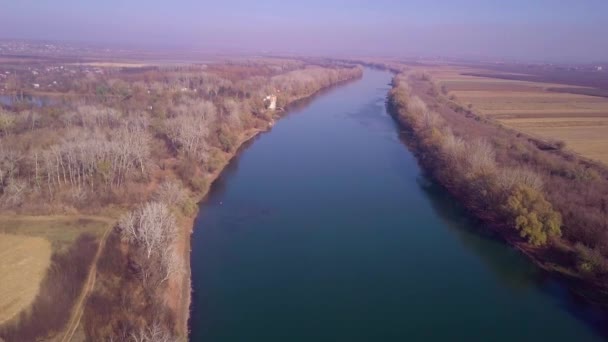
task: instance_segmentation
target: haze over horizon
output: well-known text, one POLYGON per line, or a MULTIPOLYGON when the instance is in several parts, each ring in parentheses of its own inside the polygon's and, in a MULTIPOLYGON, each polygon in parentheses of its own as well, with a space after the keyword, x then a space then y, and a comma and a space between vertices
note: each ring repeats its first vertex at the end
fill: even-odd
POLYGON ((284 2, 276 0, 251 1, 237 0, 211 2, 188 0, 170 3, 157 0, 143 1, 111 0, 93 3, 74 0, 41 1, 29 0, 12 1, 1 0, 0 25, 1 39, 20 39, 75 41, 109 44, 126 44, 136 47, 154 46, 190 48, 213 52, 297 54, 345 56, 349 55, 390 56, 438 56, 462 58, 497 58, 562 62, 585 62, 608 61, 608 26, 604 23, 608 2, 600 0, 564 1, 538 0, 534 1, 516 0, 510 2, 473 0, 441 1, 407 1, 385 0, 371 1, 315 0, 296 2, 284 2))

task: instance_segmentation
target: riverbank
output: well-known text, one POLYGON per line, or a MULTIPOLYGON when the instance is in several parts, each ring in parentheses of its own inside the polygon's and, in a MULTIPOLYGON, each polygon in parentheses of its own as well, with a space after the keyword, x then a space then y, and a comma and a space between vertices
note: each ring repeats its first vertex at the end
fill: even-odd
MULTIPOLYGON (((14 103, 10 97, 0 110, 4 125, 0 139, 5 151, 0 156, 3 165, 10 165, 2 180, 4 187, 0 201, 3 212, 21 215, 100 214, 111 211, 116 220, 99 259, 94 285, 86 303, 77 335, 90 340, 126 339, 136 335, 144 339, 153 332, 172 339, 186 337, 189 283, 188 268, 189 238, 197 201, 203 198, 211 183, 245 140, 266 129, 273 121, 272 113, 265 110, 271 104, 263 99, 275 94, 278 108, 311 95, 320 89, 361 75, 361 69, 351 64, 322 61, 253 58, 242 62, 231 61, 140 70, 113 69, 110 77, 80 73, 69 75, 74 82, 49 90, 59 98, 66 94, 77 94, 82 101, 74 102, 70 96, 51 104, 35 97, 25 103, 14 103)), ((0 326, 0 335, 9 330, 43 339, 56 332, 61 324, 49 331, 44 322, 64 318, 67 311, 40 295, 35 302, 44 302, 50 307, 43 318, 36 316, 32 329, 10 324, 0 326)), ((78 264, 81 260, 68 260, 66 265, 78 264)), ((28 310, 22 310, 24 318, 32 316, 28 310)), ((70 286, 77 287, 77 282, 66 279, 70 286)), ((27 91, 27 87, 19 87, 16 92, 27 91)), ((69 301, 61 300, 61 305, 70 305, 69 301)), ((70 323, 70 331, 77 323, 70 323)))
MULTIPOLYGON (((573 165, 577 162, 561 160, 559 155, 540 150, 532 142, 488 121, 469 115, 459 114, 436 98, 440 96, 422 75, 400 75, 395 78, 389 100, 392 116, 412 137, 409 142, 423 168, 473 215, 484 223, 485 227, 527 257, 540 268, 563 279, 576 296, 600 307, 605 311, 608 306, 608 289, 606 285, 606 263, 599 251, 582 245, 570 236, 565 236, 572 227, 572 221, 561 206, 552 207, 553 198, 552 194, 547 195, 542 185, 556 189, 555 175, 546 176, 538 164, 552 162, 555 168, 573 165), (535 231, 523 224, 529 219, 522 213, 514 214, 511 210, 516 203, 523 206, 530 206, 526 213, 543 208, 547 212, 538 214, 540 225, 535 231), (533 203, 526 197, 518 197, 522 188, 533 196, 533 203), (528 162, 516 159, 525 155, 530 156, 528 162), (560 223, 556 231, 554 221, 560 223), (519 149, 511 152, 514 145, 519 149)), ((587 186, 572 183, 568 183, 570 187, 587 186)), ((578 218, 585 213, 574 213, 578 218)))
MULTIPOLYGON (((224 154, 221 162, 216 169, 206 177, 206 188, 197 195, 198 203, 204 202, 209 191, 215 182, 222 174, 224 170, 240 152, 243 146, 260 134, 269 131, 273 127, 275 122, 284 116, 289 114, 291 107, 295 106, 304 101, 311 99, 329 89, 341 86, 347 83, 355 80, 361 77, 362 73, 355 77, 349 78, 319 89, 309 94, 303 96, 292 98, 285 106, 285 110, 275 113, 265 127, 251 129, 241 134, 233 150, 224 154)), ((181 275, 171 281, 181 284, 174 287, 181 289, 179 297, 182 298, 180 307, 177 311, 179 314, 178 324, 184 332, 188 332, 188 322, 190 313, 191 297, 191 267, 190 263, 191 257, 191 236, 194 228, 194 224, 198 211, 193 216, 189 217, 187 221, 182 222, 182 233, 175 243, 178 249, 183 252, 183 258, 188 270, 187 274, 181 275)))
MULTIPOLYGON (((197 213, 181 222, 182 232, 179 238, 175 240, 175 245, 178 250, 182 251, 183 261, 186 266, 187 273, 183 275, 177 274, 171 281, 178 290, 179 295, 174 297, 179 299, 180 304, 176 311, 180 313, 178 321, 178 325, 182 331, 188 332, 188 323, 191 299, 191 277, 190 266, 191 238, 197 213)), ((235 151, 227 154, 217 169, 206 177, 208 186, 200 193, 198 202, 204 201, 210 188, 222 173, 225 167, 236 157, 241 146, 255 137, 259 134, 268 130, 270 127, 266 129, 253 129, 247 132, 243 133, 238 142, 235 151)), ((174 292, 169 289, 169 293, 174 292)))

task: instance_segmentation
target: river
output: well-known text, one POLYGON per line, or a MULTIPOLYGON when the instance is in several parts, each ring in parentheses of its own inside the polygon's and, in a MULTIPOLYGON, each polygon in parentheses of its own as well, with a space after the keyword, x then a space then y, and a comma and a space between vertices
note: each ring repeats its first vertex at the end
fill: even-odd
POLYGON ((399 131, 384 106, 392 74, 367 69, 363 78, 319 95, 308 105, 293 110, 268 132, 257 137, 225 170, 202 205, 194 228, 191 259, 193 290, 190 325, 192 341, 446 341, 601 341, 592 324, 595 313, 573 300, 558 282, 545 276, 521 255, 504 244, 476 233, 478 227, 443 190, 429 181, 399 136, 399 131))
POLYGON ((59 103, 59 99, 56 99, 49 97, 30 95, 23 95, 25 94, 17 95, 0 95, 0 105, 11 106, 17 104, 31 105, 31 106, 40 108, 41 107, 53 106, 59 103))

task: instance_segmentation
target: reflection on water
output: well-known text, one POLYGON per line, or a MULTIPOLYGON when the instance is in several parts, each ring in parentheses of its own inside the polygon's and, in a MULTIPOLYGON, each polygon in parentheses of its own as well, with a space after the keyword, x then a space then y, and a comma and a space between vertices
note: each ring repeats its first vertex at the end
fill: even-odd
MULTIPOLYGON (((566 284, 555 276, 550 275, 538 268, 518 251, 505 245, 495 234, 488 229, 484 229, 484 224, 468 215, 465 208, 450 196, 446 196, 446 190, 440 185, 431 180, 429 175, 423 172, 418 182, 419 186, 427 195, 433 208, 442 221, 466 248, 476 254, 479 258, 511 291, 524 292, 539 288, 544 292, 558 299, 557 304, 578 319, 591 325, 603 335, 608 337, 608 319, 604 310, 586 302, 567 288, 566 284), (505 249, 510 249, 506 253, 505 249)), ((401 138, 407 143, 409 137, 405 135, 401 138)))

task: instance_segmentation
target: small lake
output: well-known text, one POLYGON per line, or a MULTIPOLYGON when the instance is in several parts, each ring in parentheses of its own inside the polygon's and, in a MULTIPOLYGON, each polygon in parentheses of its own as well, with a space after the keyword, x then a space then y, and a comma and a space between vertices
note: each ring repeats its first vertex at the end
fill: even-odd
POLYGON ((56 99, 50 97, 46 97, 29 95, 0 95, 0 105, 11 106, 18 103, 23 103, 35 107, 39 107, 56 105, 59 101, 56 99))
POLYGON ((363 79, 335 88, 316 97, 308 105, 293 110, 267 133, 260 135, 230 164, 201 206, 193 234, 191 260, 193 289, 190 341, 226 342, 247 341, 281 342, 292 341, 600 341, 592 321, 598 314, 573 300, 559 283, 545 276, 517 252, 504 244, 476 233, 478 227, 446 193, 427 178, 399 136, 399 130, 386 111, 385 100, 392 74, 366 69, 363 79))

